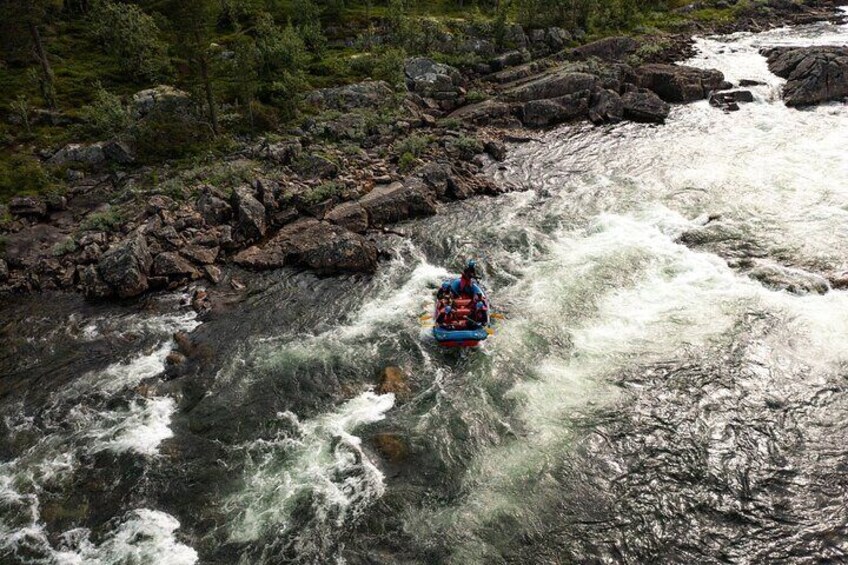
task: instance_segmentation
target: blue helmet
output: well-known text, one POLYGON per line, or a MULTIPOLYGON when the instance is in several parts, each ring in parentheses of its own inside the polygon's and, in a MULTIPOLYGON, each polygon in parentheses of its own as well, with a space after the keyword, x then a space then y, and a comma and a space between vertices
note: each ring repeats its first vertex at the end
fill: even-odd
POLYGON ((467 263, 465 268, 468 270, 475 270, 476 268, 476 260, 472 259, 469 259, 467 263))
POLYGON ((479 301, 478 303, 477 301, 476 308, 479 309, 486 309, 486 306, 484 302, 483 301, 479 301))
POLYGON ((446 281, 448 280, 441 282, 441 289, 445 290, 449 289, 451 284, 450 281, 446 281))
POLYGON ((450 314, 452 311, 452 307, 450 306, 446 306, 444 310, 444 311, 446 314, 450 314))

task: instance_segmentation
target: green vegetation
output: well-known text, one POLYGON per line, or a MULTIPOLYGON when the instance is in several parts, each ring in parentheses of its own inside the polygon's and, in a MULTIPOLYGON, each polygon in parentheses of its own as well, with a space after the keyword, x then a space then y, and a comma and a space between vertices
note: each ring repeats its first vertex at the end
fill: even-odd
POLYGON ((109 232, 114 230, 121 225, 123 218, 121 214, 112 207, 108 210, 100 212, 93 212, 86 216, 80 226, 81 231, 102 231, 109 232))
MULTIPOLYGON (((313 88, 341 85, 371 77, 403 90, 403 61, 409 56, 426 55, 462 68, 485 62, 488 55, 459 46, 481 38, 500 48, 514 47, 513 22, 529 28, 560 26, 582 41, 616 33, 650 33, 674 29, 693 21, 721 23, 768 7, 766 0, 741 0, 731 7, 708 0, 689 13, 671 12, 687 0, 438 0, 427 2, 404 0, 139 0, 4 0, 0 5, 0 112, 10 118, 0 123, 0 201, 16 193, 52 191, 60 181, 40 166, 34 156, 40 150, 71 142, 117 138, 133 142, 141 165, 170 161, 189 162, 231 144, 231 140, 283 130, 304 121, 304 93, 313 88), (161 83, 188 93, 191 101, 178 110, 158 108, 143 117, 133 110, 130 95, 161 83)), ((326 137, 343 143, 370 136, 394 118, 389 111, 348 117, 341 133, 328 127, 326 137)), ((410 138, 394 149, 397 159, 409 167, 422 150, 410 138)), ((644 46, 633 60, 650 59, 666 47, 660 44, 644 46)), ((472 90, 466 98, 472 102, 486 99, 486 93, 472 90)), ((442 126, 455 128, 460 126, 443 120, 442 126)))
POLYGON ((308 206, 314 205, 333 197, 338 196, 343 188, 343 186, 338 183, 331 181, 325 182, 317 186, 302 196, 303 203, 308 206))

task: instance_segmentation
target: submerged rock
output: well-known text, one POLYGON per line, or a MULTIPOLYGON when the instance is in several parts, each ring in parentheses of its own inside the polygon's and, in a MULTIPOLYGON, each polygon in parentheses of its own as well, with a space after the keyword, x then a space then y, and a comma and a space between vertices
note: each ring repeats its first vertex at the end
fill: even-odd
POLYGON ((799 48, 779 47, 766 50, 762 53, 767 56, 769 69, 775 74, 788 80, 783 88, 783 98, 786 106, 801 106, 817 104, 822 102, 840 100, 848 96, 848 46, 816 46, 799 48))
POLYGON ((380 381, 377 390, 380 394, 385 394, 390 393, 395 394, 397 401, 407 400, 410 395, 410 390, 405 372, 399 367, 395 366, 388 366, 382 372, 380 376, 380 381))

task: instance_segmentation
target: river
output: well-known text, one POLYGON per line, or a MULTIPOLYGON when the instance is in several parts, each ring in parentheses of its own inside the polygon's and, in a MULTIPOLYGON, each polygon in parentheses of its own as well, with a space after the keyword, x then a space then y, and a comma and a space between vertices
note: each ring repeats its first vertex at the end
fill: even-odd
POLYGON ((88 304, 73 296, 8 299, 2 306, 0 485, 0 562, 41 564, 424 563, 801 563, 848 562, 848 296, 844 291, 810 292, 803 283, 787 289, 752 274, 751 263, 789 279, 822 280, 817 273, 848 271, 848 105, 830 104, 802 111, 786 108, 778 97, 782 81, 768 72, 760 47, 848 43, 848 26, 820 25, 699 40, 691 65, 718 68, 732 81, 756 79, 755 101, 730 114, 702 102, 674 107, 666 125, 567 126, 540 135, 537 141, 512 146, 507 162, 488 167, 495 178, 528 187, 522 192, 452 204, 437 217, 405 223, 381 244, 392 253, 373 277, 322 278, 290 269, 256 276, 249 297, 203 324, 170 294, 123 306, 88 304), (496 308, 507 315, 482 351, 439 351, 418 321, 439 281, 469 257, 477 257, 496 308), (189 331, 202 350, 195 374, 166 383, 159 380, 174 331, 189 331), (374 390, 382 368, 400 366, 409 378, 409 395, 379 394, 374 390), (713 224, 720 235, 704 245, 684 246, 685 234, 704 233, 713 224))

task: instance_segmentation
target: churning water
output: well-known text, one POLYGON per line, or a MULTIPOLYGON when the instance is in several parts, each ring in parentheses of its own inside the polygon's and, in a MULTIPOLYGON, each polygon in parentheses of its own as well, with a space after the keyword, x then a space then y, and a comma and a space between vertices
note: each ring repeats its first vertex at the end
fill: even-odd
POLYGON ((319 279, 309 274, 280 271, 231 313, 195 329, 196 338, 216 345, 207 366, 175 387, 146 395, 142 384, 161 371, 169 332, 197 325, 189 317, 103 312, 68 321, 69 331, 36 331, 13 368, 40 370, 41 395, 14 388, 2 398, 6 434, 0 467, 0 561, 17 563, 679 563, 848 562, 848 294, 829 288, 827 279, 848 269, 848 105, 832 104, 802 111, 786 108, 779 99, 781 80, 770 74, 758 49, 770 45, 848 43, 848 27, 821 25, 701 40, 692 65, 720 68, 730 80, 755 79, 755 101, 728 115, 704 102, 674 108, 666 126, 563 127, 513 148, 506 164, 490 166, 492 175, 532 190, 452 205, 437 217, 403 225, 410 238, 385 242, 394 254, 374 278, 319 279), (483 350, 465 355, 437 350, 417 321, 439 280, 471 255, 481 259, 490 296, 507 318, 483 350), (409 394, 378 394, 373 388, 381 368, 401 366, 408 376, 409 394), (131 322, 138 338, 105 355, 96 345, 115 332, 115 319, 131 322), (107 363, 59 362, 67 342, 92 348, 107 363))

